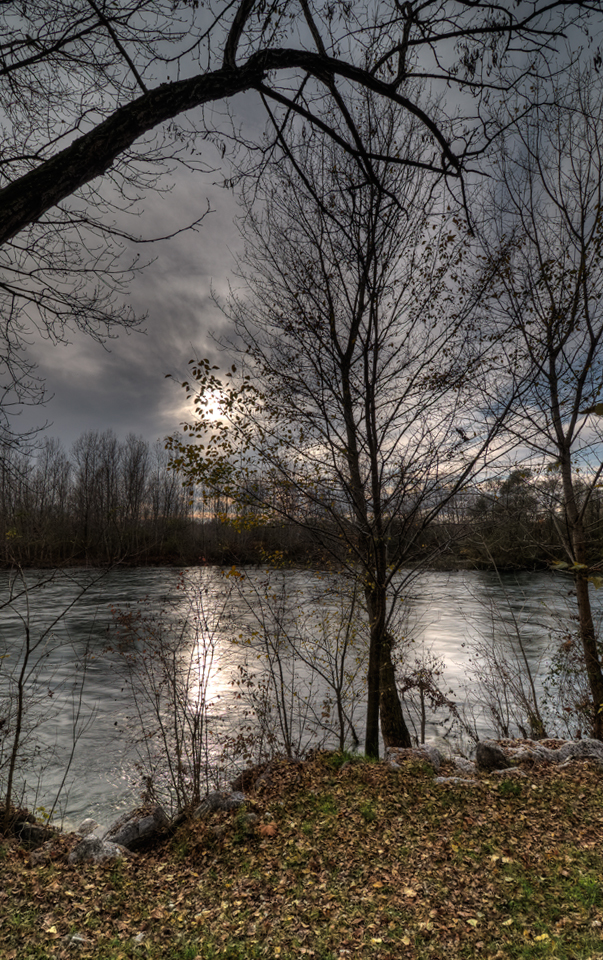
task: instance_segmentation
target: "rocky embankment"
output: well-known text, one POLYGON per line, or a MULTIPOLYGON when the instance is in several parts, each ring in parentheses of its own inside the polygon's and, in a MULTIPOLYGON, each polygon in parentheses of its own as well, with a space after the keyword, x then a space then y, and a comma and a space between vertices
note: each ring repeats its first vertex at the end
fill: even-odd
MULTIPOLYGON (((187 819, 205 819, 220 811, 238 811, 248 829, 252 829, 259 819, 257 813, 247 811, 247 801, 261 799, 262 791, 284 766, 302 768, 303 762, 278 758, 243 771, 230 785, 230 790, 211 792, 195 810, 182 812, 170 819, 160 805, 142 807, 128 813, 106 829, 88 818, 69 836, 71 847, 69 862, 74 865, 89 861, 100 862, 117 858, 133 856, 171 834, 187 819)), ((480 777, 511 778, 527 778, 531 769, 542 764, 567 765, 586 760, 597 763, 603 772, 603 743, 592 738, 576 741, 550 740, 541 741, 525 740, 482 741, 477 744, 474 759, 467 759, 429 743, 413 748, 387 748, 383 763, 393 770, 399 770, 409 761, 423 760, 433 768, 435 784, 457 786, 468 789, 480 783, 480 777)), ((32 816, 15 821, 14 832, 31 851, 31 864, 52 860, 59 847, 63 853, 65 836, 55 829, 37 824, 32 816)), ((263 830, 269 830, 271 825, 264 825, 263 830)))

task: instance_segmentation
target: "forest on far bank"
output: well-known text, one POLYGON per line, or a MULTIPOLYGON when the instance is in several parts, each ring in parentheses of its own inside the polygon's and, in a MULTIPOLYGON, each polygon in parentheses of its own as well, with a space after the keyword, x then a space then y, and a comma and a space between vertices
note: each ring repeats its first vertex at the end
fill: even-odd
MULTIPOLYGON (((338 538, 328 536, 329 516, 300 515, 298 524, 246 513, 243 523, 231 501, 197 487, 186 486, 160 442, 152 444, 132 434, 120 441, 112 431, 83 433, 68 452, 57 439, 46 438, 39 449, 29 454, 14 453, 0 463, 0 537, 3 545, 2 566, 125 565, 253 564, 271 561, 316 566, 338 562, 338 538)), ((500 570, 541 569, 565 559, 560 531, 563 513, 555 508, 560 479, 555 469, 541 475, 520 467, 473 485, 455 495, 438 522, 422 530, 419 510, 413 526, 398 530, 394 521, 389 538, 397 548, 399 535, 408 539, 405 551, 413 563, 439 568, 496 568, 500 570)), ((600 557, 603 546, 603 497, 598 489, 589 501, 586 519, 593 564, 600 557)), ((282 485, 274 491, 274 497, 284 497, 282 485)))

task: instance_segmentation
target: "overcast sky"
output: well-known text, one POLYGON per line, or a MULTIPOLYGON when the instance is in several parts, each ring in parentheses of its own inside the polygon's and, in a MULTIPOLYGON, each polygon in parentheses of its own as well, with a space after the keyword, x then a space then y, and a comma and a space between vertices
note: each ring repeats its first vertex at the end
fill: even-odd
MULTIPOLYGON (((220 364, 220 353, 210 334, 226 330, 226 321, 213 301, 211 291, 225 295, 234 267, 233 254, 240 242, 235 220, 240 213, 234 194, 218 184, 230 172, 226 169, 208 174, 178 171, 170 180, 175 184, 169 195, 148 194, 140 221, 126 226, 146 237, 162 236, 180 228, 204 212, 209 201, 212 210, 198 228, 157 244, 147 244, 133 250, 146 260, 156 259, 132 280, 126 302, 139 314, 148 314, 140 332, 123 333, 103 347, 80 332, 71 335, 69 345, 54 345, 44 341, 34 343, 28 353, 37 362, 39 375, 45 379, 49 399, 45 407, 24 409, 17 422, 20 430, 50 421, 45 434, 59 438, 67 448, 85 431, 111 429, 121 438, 132 432, 154 442, 176 429, 188 412, 183 390, 165 376, 170 373, 182 381, 187 375, 187 362, 194 356, 211 356, 220 364)), ((262 127, 260 112, 247 97, 246 114, 262 127)), ((208 145, 208 163, 218 164, 217 155, 208 145)))
MULTIPOLYGON (((171 374, 180 380, 187 376, 187 363, 190 358, 208 356, 220 363, 219 351, 210 334, 226 330, 226 321, 210 296, 212 287, 217 294, 225 294, 234 266, 233 254, 240 242, 234 221, 239 211, 234 195, 217 184, 229 171, 225 169, 206 174, 176 173, 173 192, 166 196, 151 193, 145 198, 143 215, 134 228, 146 237, 162 235, 178 229, 202 213, 209 202, 213 210, 195 232, 187 232, 162 243, 143 246, 141 256, 156 260, 131 282, 127 301, 138 314, 148 314, 141 333, 121 334, 104 347, 82 334, 73 334, 69 345, 53 345, 46 341, 33 343, 28 355, 37 362, 39 375, 45 380, 49 399, 44 408, 25 409, 14 427, 22 431, 49 420, 47 435, 59 438, 67 448, 85 431, 112 429, 121 439, 131 432, 154 442, 175 430, 188 415, 183 390, 165 376, 171 374)), ((248 137, 256 138, 265 124, 265 116, 257 98, 251 93, 234 98, 228 105, 208 111, 217 128, 226 128, 219 111, 230 110, 248 137)), ((220 163, 218 152, 207 143, 207 162, 217 167, 220 163)))

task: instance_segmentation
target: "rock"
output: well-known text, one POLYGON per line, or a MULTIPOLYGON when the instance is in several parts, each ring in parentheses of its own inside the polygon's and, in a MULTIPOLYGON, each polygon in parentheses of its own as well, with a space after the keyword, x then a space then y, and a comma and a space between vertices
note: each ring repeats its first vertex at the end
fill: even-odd
POLYGON ((419 756, 424 756, 431 765, 433 766, 434 770, 439 771, 442 760, 442 756, 439 750, 434 746, 424 744, 416 748, 419 756))
POLYGON ((440 756, 444 759, 451 759, 453 751, 450 742, 444 737, 435 735, 426 738, 424 746, 435 747, 439 752, 440 756))
POLYGON ((594 739, 585 738, 577 741, 567 741, 556 748, 547 747, 538 742, 529 740, 518 746, 510 746, 506 748, 507 752, 518 762, 528 761, 534 763, 548 762, 553 763, 560 763, 577 759, 591 759, 603 763, 603 743, 594 739))
POLYGON ((72 934, 67 935, 64 939, 64 941, 67 947, 73 950, 82 948, 86 946, 89 941, 83 936, 77 932, 72 934))
POLYGON ((476 771, 476 764, 472 761, 460 756, 453 756, 451 760, 454 766, 463 773, 470 774, 474 774, 476 771))
POLYGON ((253 812, 247 812, 242 815, 240 825, 244 829, 252 829, 258 824, 260 819, 259 815, 253 812))
POLYGON ((56 838, 57 832, 55 829, 35 823, 25 822, 16 822, 14 830, 15 834, 24 846, 31 849, 40 847, 48 841, 56 838))
POLYGON ((537 763, 546 762, 555 763, 559 761, 558 751, 548 748, 537 743, 533 744, 528 743, 517 747, 507 747, 507 753, 517 762, 526 762, 537 763))
POLYGON ((72 865, 87 861, 91 861, 97 863, 108 860, 131 856, 131 852, 125 847, 98 837, 93 835, 84 838, 69 854, 68 862, 72 865))
MULTIPOLYGON (((229 784, 234 792, 259 792, 276 781, 285 774, 290 774, 292 770, 296 778, 300 776, 304 763, 303 761, 280 756, 276 756, 271 760, 249 767, 243 771, 229 784)), ((320 756, 325 751, 314 751, 316 756, 320 756)), ((307 763, 309 759, 309 754, 306 758, 307 763)))
POLYGON ((87 836, 94 832, 99 836, 99 831, 103 828, 92 818, 86 818, 78 827, 75 832, 81 836, 87 836))
POLYGON ((505 769, 511 766, 502 748, 492 741, 478 741, 476 748, 476 763, 477 769, 489 772, 498 769, 505 769))
POLYGON ((560 747, 557 751, 552 751, 559 755, 559 759, 562 760, 569 758, 580 759, 594 759, 603 761, 603 744, 600 740, 586 738, 581 740, 568 742, 560 747))
POLYGON ((139 849, 146 845, 154 838, 165 829, 169 822, 167 815, 160 805, 156 805, 150 811, 140 810, 132 811, 121 818, 108 829, 103 838, 109 842, 123 846, 132 851, 139 849))
POLYGON ((501 778, 520 778, 528 776, 524 771, 518 768, 508 768, 506 769, 498 769, 491 771, 491 775, 501 778))
POLYGON ((233 792, 246 792, 254 789, 256 782, 265 772, 271 765, 269 761, 261 764, 254 765, 245 769, 238 775, 236 779, 231 782, 230 786, 233 792))
POLYGON ((437 771, 439 771, 442 760, 441 754, 436 747, 424 744, 419 746, 408 748, 388 747, 385 752, 387 761, 393 769, 400 769, 400 762, 405 759, 417 759, 427 761, 437 771))
POLYGON ((245 804, 246 798, 244 793, 237 791, 230 792, 222 791, 214 791, 209 794, 193 812, 193 818, 199 819, 218 811, 224 811, 228 812, 238 808, 245 804))
POLYGON ((447 777, 440 776, 434 779, 434 783, 438 784, 461 785, 479 785, 480 781, 473 779, 463 778, 455 776, 447 777))

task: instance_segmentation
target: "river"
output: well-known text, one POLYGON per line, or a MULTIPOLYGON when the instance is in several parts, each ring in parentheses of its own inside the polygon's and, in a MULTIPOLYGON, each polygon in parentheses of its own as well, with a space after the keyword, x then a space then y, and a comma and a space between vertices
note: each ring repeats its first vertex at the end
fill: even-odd
MULTIPOLYGON (((124 665, 124 649, 138 628, 137 615, 170 623, 173 630, 187 617, 201 623, 201 630, 185 626, 187 649, 197 653, 200 633, 213 655, 206 693, 211 721, 209 752, 216 759, 223 738, 244 728, 253 688, 256 707, 261 699, 257 685, 265 661, 259 658, 263 625, 306 650, 316 637, 337 633, 339 589, 334 578, 303 570, 287 570, 270 574, 249 568, 229 575, 212 567, 184 571, 186 590, 177 571, 165 567, 98 571, 26 572, 27 593, 17 581, 10 601, 11 575, 1 572, 0 721, 6 714, 7 694, 22 668, 28 633, 31 648, 25 676, 29 736, 18 773, 19 786, 30 806, 49 810, 60 787, 68 757, 74 755, 53 816, 72 826, 87 815, 107 824, 139 797, 135 766, 141 750, 136 704, 124 665), (256 675, 254 688, 244 685, 250 671, 256 675)), ((469 706, 467 717, 481 737, 495 734, 491 718, 476 696, 478 672, 484 677, 484 662, 478 655, 480 646, 505 651, 511 672, 520 673, 517 664, 527 659, 540 694, 559 625, 571 614, 571 582, 558 575, 534 573, 498 577, 490 572, 426 572, 407 586, 399 608, 397 634, 402 637, 407 670, 427 652, 445 666, 435 679, 441 691, 461 706, 469 706), (523 653, 516 642, 520 634, 523 653)), ((313 685, 307 668, 284 657, 287 683, 294 675, 298 721, 305 703, 306 726, 298 722, 297 735, 310 745, 315 727, 308 719, 310 709, 326 727, 331 722, 321 707, 329 691, 320 677, 313 685)), ((348 709, 362 741, 362 664, 348 656, 348 674, 358 673, 350 683, 357 693, 348 709)), ((450 710, 428 715, 427 734, 447 733, 450 710)), ((7 736, 2 741, 0 725, 0 778, 6 771, 7 736)), ((363 642, 361 630, 354 640, 353 654, 360 662, 363 642)), ((457 729, 455 735, 468 746, 471 741, 457 729)), ((594 593, 596 609, 602 608, 600 598, 594 593)), ((412 715, 417 730, 419 714, 412 715)))

